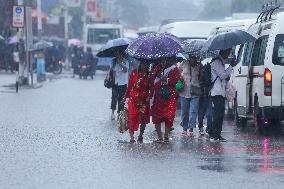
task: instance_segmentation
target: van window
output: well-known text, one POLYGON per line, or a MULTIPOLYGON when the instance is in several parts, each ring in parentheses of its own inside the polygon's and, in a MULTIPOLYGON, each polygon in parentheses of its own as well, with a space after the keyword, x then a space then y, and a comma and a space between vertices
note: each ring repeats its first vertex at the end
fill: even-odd
POLYGON ((87 43, 88 44, 104 44, 108 42, 108 41, 113 39, 121 37, 120 36, 120 31, 119 29, 115 29, 97 28, 90 28, 89 30, 88 28, 87 43))
POLYGON ((264 61, 266 49, 268 40, 268 36, 263 36, 259 38, 255 43, 252 56, 252 63, 251 61, 252 66, 257 66, 264 65, 264 61))
POLYGON ((237 56, 237 63, 239 64, 240 63, 242 59, 241 59, 243 55, 245 46, 243 45, 241 45, 238 51, 237 56))
POLYGON ((243 57, 244 55, 244 59, 242 63, 242 66, 248 66, 250 64, 252 51, 253 51, 253 43, 247 43, 245 46, 245 51, 243 57))
POLYGON ((273 54, 273 64, 278 65, 284 66, 284 34, 280 34, 276 36, 274 47, 273 54))

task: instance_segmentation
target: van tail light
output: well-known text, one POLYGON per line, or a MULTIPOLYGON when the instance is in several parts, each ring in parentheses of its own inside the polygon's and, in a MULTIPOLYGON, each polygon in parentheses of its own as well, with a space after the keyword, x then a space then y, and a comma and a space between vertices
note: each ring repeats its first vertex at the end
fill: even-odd
POLYGON ((272 74, 270 70, 269 69, 265 69, 264 78, 264 95, 267 96, 272 96, 272 74))

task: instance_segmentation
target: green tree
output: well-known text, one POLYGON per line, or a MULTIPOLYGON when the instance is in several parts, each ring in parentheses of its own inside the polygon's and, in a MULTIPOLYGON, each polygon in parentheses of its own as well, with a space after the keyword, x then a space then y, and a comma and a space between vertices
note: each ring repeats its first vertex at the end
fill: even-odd
POLYGON ((8 37, 10 34, 11 25, 12 15, 12 6, 13 6, 15 2, 14 1, 0 0, 0 32, 1 32, 0 34, 4 36, 4 37, 8 37))
MULTIPOLYGON (((12 27, 11 25, 12 21, 12 6, 17 4, 18 1, 16 0, 0 0, 0 35, 5 36, 3 37, 8 37, 11 35, 12 27)), ((34 2, 34 0, 24 0, 24 5, 28 6, 32 6, 34 2)))
POLYGON ((262 9, 261 8, 264 3, 268 2, 268 0, 248 0, 250 1, 246 0, 233 0, 232 3, 232 8, 233 12, 258 12, 262 9))
POLYGON ((223 18, 227 16, 230 16, 232 12, 231 7, 231 1, 229 0, 208 0, 204 1, 204 7, 200 14, 200 17, 203 19, 218 19, 223 18))
POLYGON ((81 8, 69 8, 69 15, 72 16, 72 19, 69 25, 69 37, 72 38, 81 38, 81 36, 83 29, 83 21, 82 23, 83 9, 81 8))
POLYGON ((147 6, 140 0, 115 0, 115 8, 114 15, 116 15, 120 21, 124 22, 127 26, 135 27, 144 26, 149 18, 149 12, 147 6))

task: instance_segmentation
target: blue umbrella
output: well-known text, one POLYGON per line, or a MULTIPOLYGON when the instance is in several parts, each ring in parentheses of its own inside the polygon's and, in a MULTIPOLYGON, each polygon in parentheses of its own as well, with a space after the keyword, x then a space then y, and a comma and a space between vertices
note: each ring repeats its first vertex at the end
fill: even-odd
POLYGON ((185 52, 190 54, 193 53, 200 51, 203 47, 204 48, 205 43, 206 45, 206 40, 196 39, 194 40, 186 40, 182 42, 184 49, 185 52))
POLYGON ((140 59, 145 59, 150 60, 157 59, 165 57, 172 57, 179 53, 184 51, 183 50, 182 45, 179 39, 173 35, 164 33, 151 33, 141 36, 132 42, 128 47, 126 51, 129 55, 135 58, 140 59))
POLYGON ((127 38, 119 38, 117 39, 111 40, 106 43, 99 51, 97 54, 98 57, 115 57, 120 53, 124 53, 127 47, 131 42, 131 40, 127 38))
POLYGON ((236 46, 239 45, 251 42, 254 42, 257 38, 251 34, 245 31, 241 30, 236 30, 234 31, 221 33, 214 36, 209 39, 206 43, 206 45, 204 49, 202 50, 207 51, 223 50, 231 48, 236 46))

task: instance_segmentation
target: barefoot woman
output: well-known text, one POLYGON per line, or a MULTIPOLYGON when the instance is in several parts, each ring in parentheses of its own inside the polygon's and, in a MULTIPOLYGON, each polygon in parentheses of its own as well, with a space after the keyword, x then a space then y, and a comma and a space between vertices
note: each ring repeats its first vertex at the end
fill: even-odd
POLYGON ((135 142, 134 136, 134 132, 138 130, 138 129, 140 125, 140 134, 138 138, 138 142, 142 143, 143 141, 143 136, 146 125, 150 122, 149 108, 150 104, 149 99, 150 93, 149 91, 150 89, 148 73, 149 69, 149 64, 145 61, 142 60, 140 64, 138 69, 133 70, 131 74, 130 75, 128 87, 124 99, 129 99, 128 102, 128 112, 129 110, 128 118, 128 122, 130 137, 130 142, 135 142))

